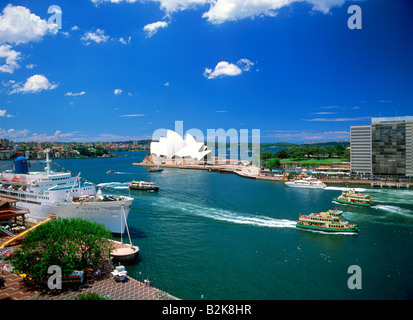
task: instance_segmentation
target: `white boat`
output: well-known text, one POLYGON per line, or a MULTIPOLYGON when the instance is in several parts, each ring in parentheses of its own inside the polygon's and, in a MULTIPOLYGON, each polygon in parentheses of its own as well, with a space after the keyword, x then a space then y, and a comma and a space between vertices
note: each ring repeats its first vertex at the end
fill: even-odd
POLYGON ((138 181, 132 181, 129 183, 129 187, 130 189, 141 190, 150 190, 157 191, 159 190, 159 186, 157 186, 154 182, 138 181))
POLYGON ((323 182, 310 176, 311 177, 307 177, 300 179, 298 179, 293 181, 289 181, 285 182, 286 185, 290 187, 296 187, 309 188, 313 188, 324 189, 326 186, 323 182))
POLYGON ((96 192, 96 187, 93 183, 87 182, 82 184, 80 178, 80 173, 77 177, 72 177, 71 173, 57 172, 50 171, 50 163, 48 151, 46 157, 47 166, 44 172, 28 172, 27 160, 23 157, 16 158, 13 164, 13 170, 9 170, 5 171, 0 174, 0 195, 18 199, 17 205, 26 208, 30 211, 26 216, 34 220, 43 220, 52 215, 63 218, 80 218, 100 223, 113 233, 123 233, 125 226, 120 223, 122 206, 127 219, 130 208, 134 199, 132 197, 113 195, 103 195, 100 189, 96 192))

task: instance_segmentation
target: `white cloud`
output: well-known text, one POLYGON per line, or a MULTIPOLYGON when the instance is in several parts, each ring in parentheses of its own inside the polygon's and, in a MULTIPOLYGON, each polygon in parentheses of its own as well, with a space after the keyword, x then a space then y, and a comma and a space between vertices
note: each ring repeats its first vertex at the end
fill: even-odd
POLYGON ((228 21, 234 21, 247 18, 251 18, 263 16, 271 16, 273 17, 277 15, 278 10, 295 2, 307 2, 313 5, 313 10, 328 13, 332 7, 341 6, 347 0, 257 0, 253 1, 237 0, 217 0, 212 2, 209 10, 202 15, 210 22, 216 24, 222 23, 228 21))
POLYGON ((237 63, 242 69, 244 71, 249 71, 250 69, 254 64, 254 63, 247 59, 243 58, 244 59, 240 59, 237 63))
POLYGON ((127 115, 121 115, 118 117, 138 117, 145 116, 145 114, 131 114, 127 115))
POLYGON ((92 2, 93 3, 97 5, 98 4, 107 2, 110 3, 119 3, 123 2, 130 3, 134 3, 138 1, 139 0, 91 0, 92 2))
POLYGON ((131 35, 130 37, 129 35, 128 40, 125 40, 123 37, 119 38, 119 42, 121 42, 121 43, 126 45, 129 44, 130 44, 131 40, 131 35))
POLYGON ((28 69, 32 69, 37 66, 33 64, 27 64, 25 67, 28 69))
POLYGON ((163 86, 167 86, 167 88, 170 84, 171 83, 167 82, 163 84, 165 85, 163 86))
MULTIPOLYGON (((307 3, 312 5, 312 11, 319 11, 325 13, 329 13, 331 8, 343 5, 348 0, 255 0, 251 1, 241 0, 151 0, 149 1, 159 3, 161 9, 169 16, 175 12, 196 8, 209 4, 209 10, 203 13, 202 17, 207 19, 210 23, 219 24, 228 21, 236 21, 242 19, 260 17, 266 16, 275 17, 280 9, 295 3, 307 3)), ((134 3, 139 0, 90 0, 96 5, 106 3, 134 3)), ((142 0, 139 2, 145 2, 142 0)))
POLYGON ((1 65, 0 66, 0 71, 3 72, 9 73, 13 73, 15 69, 19 68, 19 66, 17 62, 17 60, 19 60, 21 53, 14 50, 12 48, 10 45, 1 45, 0 48, 0 59, 5 59, 5 64, 1 65))
POLYGON ((114 92, 115 95, 121 95, 123 91, 122 89, 115 89, 114 92))
POLYGON ((353 118, 330 118, 332 119, 324 118, 305 119, 301 119, 305 121, 322 122, 339 122, 354 121, 358 121, 371 119, 371 117, 357 117, 353 118))
POLYGON ((225 61, 220 61, 216 66, 214 70, 205 67, 204 76, 209 79, 213 79, 217 77, 228 76, 233 76, 240 75, 242 72, 241 68, 240 68, 234 64, 229 63, 225 61))
POLYGON ((10 139, 23 138, 27 136, 29 132, 29 130, 28 129, 16 130, 12 128, 7 130, 5 129, 0 128, 0 136, 5 137, 3 138, 10 139))
POLYGON ((204 76, 209 79, 213 79, 218 77, 229 76, 235 76, 239 75, 243 72, 245 71, 249 71, 250 69, 254 64, 254 63, 247 59, 240 59, 237 63, 237 65, 223 61, 219 62, 216 66, 214 70, 205 67, 204 76))
POLYGON ((194 9, 199 6, 201 6, 208 3, 212 3, 214 1, 208 0, 152 0, 160 3, 160 8, 166 12, 168 14, 189 9, 194 9))
POLYGON ((157 33, 158 29, 162 28, 166 28, 168 25, 168 23, 164 21, 158 21, 153 23, 145 25, 143 29, 146 33, 148 38, 152 37, 153 35, 157 33))
POLYGON ((54 30, 50 29, 46 20, 44 20, 34 14, 31 13, 29 9, 21 6, 14 6, 10 4, 4 8, 2 13, 0 16, 0 43, 7 43, 12 44, 27 43, 31 41, 39 41, 49 32, 54 34, 54 30))
MULTIPOLYGON (((319 11, 325 13, 329 13, 331 8, 343 5, 348 0, 255 0, 251 1, 241 0, 151 0, 149 1, 159 3, 161 9, 169 16, 175 12, 196 8, 209 4, 209 10, 203 13, 202 17, 207 19, 210 23, 219 24, 228 21, 236 21, 242 19, 260 17, 266 16, 275 17, 280 9, 295 3, 307 3, 312 5, 312 11, 319 11)), ((96 5, 106 3, 134 3, 139 0, 90 0, 96 5)), ((142 0, 139 2, 145 2, 142 0)))
POLYGON ((74 25, 71 29, 72 31, 76 31, 80 29, 77 25, 74 25))
POLYGON ((36 74, 27 79, 24 85, 22 87, 21 83, 20 83, 13 85, 13 89, 10 93, 10 94, 19 93, 37 93, 43 90, 52 90, 54 89, 59 85, 50 83, 48 79, 45 76, 36 74))
POLYGON ((80 96, 86 94, 86 92, 84 91, 76 93, 70 92, 68 92, 64 95, 67 96, 80 96))
POLYGON ((81 40, 86 42, 84 43, 88 46, 91 42, 92 41, 97 43, 106 42, 108 41, 110 37, 107 35, 105 35, 105 31, 101 29, 97 29, 96 32, 86 32, 82 38, 81 39, 81 40))
POLYGON ((7 113, 7 110, 0 110, 0 117, 5 117, 10 118, 15 116, 12 115, 7 113))

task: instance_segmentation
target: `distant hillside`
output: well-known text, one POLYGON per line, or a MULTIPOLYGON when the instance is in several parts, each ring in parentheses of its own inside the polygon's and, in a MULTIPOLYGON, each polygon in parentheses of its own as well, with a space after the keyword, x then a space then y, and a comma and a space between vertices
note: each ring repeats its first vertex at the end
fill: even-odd
POLYGON ((283 148, 287 148, 295 146, 299 147, 302 146, 309 145, 307 146, 315 145, 319 145, 324 147, 327 146, 346 145, 344 146, 350 145, 350 141, 342 140, 344 141, 321 141, 317 142, 299 143, 276 142, 272 143, 260 143, 260 147, 263 148, 276 147, 283 148))

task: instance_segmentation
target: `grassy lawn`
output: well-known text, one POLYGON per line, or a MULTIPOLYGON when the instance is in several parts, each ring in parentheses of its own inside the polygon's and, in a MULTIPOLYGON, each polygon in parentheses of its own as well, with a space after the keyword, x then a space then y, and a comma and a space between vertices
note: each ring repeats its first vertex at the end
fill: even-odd
POLYGON ((342 162, 349 162, 349 160, 345 159, 334 158, 326 159, 302 159, 298 160, 296 159, 290 158, 288 159, 281 159, 280 162, 283 163, 289 163, 298 165, 299 164, 303 165, 307 164, 310 165, 329 165, 333 163, 342 162))

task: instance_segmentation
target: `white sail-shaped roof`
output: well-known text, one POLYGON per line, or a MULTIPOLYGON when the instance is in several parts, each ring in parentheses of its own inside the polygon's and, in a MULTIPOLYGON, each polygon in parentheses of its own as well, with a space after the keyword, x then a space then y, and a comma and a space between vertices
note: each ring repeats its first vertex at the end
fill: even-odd
POLYGON ((178 134, 171 130, 167 130, 167 137, 161 137, 158 142, 151 142, 151 153, 159 157, 163 156, 168 158, 172 158, 173 156, 184 157, 190 157, 194 159, 200 160, 213 151, 207 149, 203 142, 197 142, 193 136, 189 134, 186 135, 185 140, 178 134))

